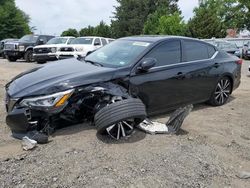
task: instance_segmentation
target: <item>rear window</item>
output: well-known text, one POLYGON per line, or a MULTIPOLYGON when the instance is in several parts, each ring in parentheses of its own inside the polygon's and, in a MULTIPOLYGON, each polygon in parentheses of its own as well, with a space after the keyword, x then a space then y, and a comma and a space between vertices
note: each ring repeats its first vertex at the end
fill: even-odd
POLYGON ((206 59, 211 58, 215 52, 215 50, 212 46, 196 41, 185 41, 184 44, 184 50, 186 58, 186 61, 194 61, 206 59))
POLYGON ((107 44, 107 41, 105 39, 101 39, 102 43, 103 46, 107 44))
POLYGON ((208 54, 209 58, 212 58, 216 51, 214 47, 208 45, 207 47, 208 51, 208 54))

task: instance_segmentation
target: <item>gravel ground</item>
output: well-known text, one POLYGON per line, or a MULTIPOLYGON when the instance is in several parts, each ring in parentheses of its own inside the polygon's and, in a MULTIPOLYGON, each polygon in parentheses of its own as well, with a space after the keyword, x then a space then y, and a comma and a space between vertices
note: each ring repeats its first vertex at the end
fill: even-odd
MULTIPOLYGON (((223 187, 242 188, 250 187, 250 179, 238 179, 237 174, 243 171, 250 171, 250 96, 250 78, 247 71, 250 62, 245 60, 242 71, 242 83, 239 89, 234 92, 229 103, 222 107, 215 108, 204 104, 196 105, 194 110, 183 124, 183 130, 178 136, 160 135, 147 135, 137 130, 133 138, 125 141, 115 142, 96 135, 96 130, 87 125, 79 125, 60 130, 51 138, 51 142, 46 145, 40 145, 32 151, 26 152, 22 151, 20 141, 11 138, 10 132, 5 123, 4 96, 4 86, 12 77, 21 72, 38 65, 21 62, 13 63, 0 59, 0 175, 0 187, 87 187, 156 187, 212 187, 219 188, 223 187)), ((164 123, 168 114, 155 119, 164 123)))

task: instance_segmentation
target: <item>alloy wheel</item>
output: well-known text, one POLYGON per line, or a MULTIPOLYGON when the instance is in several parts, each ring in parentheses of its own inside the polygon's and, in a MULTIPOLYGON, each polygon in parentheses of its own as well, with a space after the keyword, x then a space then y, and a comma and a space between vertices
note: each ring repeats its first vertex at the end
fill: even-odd
MULTIPOLYGON (((106 128, 106 133, 107 131, 108 135, 114 139, 118 140, 123 138, 127 138, 133 134, 134 130, 135 120, 133 119, 128 119, 130 120, 125 120, 112 125, 106 128)), ((113 97, 108 105, 122 100, 122 97, 113 97)))
POLYGON ((214 95, 215 101, 220 105, 221 105, 225 104, 229 97, 231 92, 231 82, 228 78, 224 78, 220 80, 217 85, 214 95))
POLYGON ((110 136, 114 139, 118 140, 124 138, 126 138, 132 135, 134 131, 134 121, 135 123, 134 119, 130 119, 132 120, 127 120, 119 122, 106 128, 106 130, 109 136, 110 136))

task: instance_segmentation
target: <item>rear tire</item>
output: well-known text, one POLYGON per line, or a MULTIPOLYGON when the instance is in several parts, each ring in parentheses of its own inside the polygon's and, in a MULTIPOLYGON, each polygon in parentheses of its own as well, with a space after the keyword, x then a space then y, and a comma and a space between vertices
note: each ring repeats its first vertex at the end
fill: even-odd
POLYGON ((232 88, 232 83, 229 77, 224 77, 219 80, 211 97, 209 101, 209 105, 210 104, 213 106, 221 106, 225 104, 228 100, 231 94, 232 88))
POLYGON ((46 61, 37 61, 38 64, 42 64, 46 63, 46 61))
POLYGON ((94 119, 95 124, 97 129, 97 132, 100 134, 108 133, 111 137, 117 140, 121 139, 122 138, 131 136, 134 130, 135 126, 142 122, 146 117, 146 110, 144 104, 138 99, 130 98, 132 99, 127 99, 120 101, 112 103, 104 107, 95 114, 94 119))
POLYGON ((7 56, 8 61, 11 62, 16 62, 17 58, 13 57, 9 56, 11 57, 7 56))
POLYGON ((25 52, 24 58, 26 62, 33 62, 34 60, 33 55, 33 51, 31 50, 29 50, 25 52))

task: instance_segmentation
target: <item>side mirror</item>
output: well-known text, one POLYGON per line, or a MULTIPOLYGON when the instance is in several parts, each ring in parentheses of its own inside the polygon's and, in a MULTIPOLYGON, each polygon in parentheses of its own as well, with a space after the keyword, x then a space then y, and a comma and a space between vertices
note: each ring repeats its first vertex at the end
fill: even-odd
POLYGON ((102 45, 98 42, 95 42, 94 45, 95 46, 97 46, 102 45))
POLYGON ((157 60, 153 58, 146 58, 148 59, 144 59, 141 64, 137 69, 138 70, 144 72, 148 71, 150 69, 156 65, 157 60))
POLYGON ((44 44, 44 40, 43 39, 39 39, 38 44, 39 45, 43 45, 44 44))

